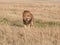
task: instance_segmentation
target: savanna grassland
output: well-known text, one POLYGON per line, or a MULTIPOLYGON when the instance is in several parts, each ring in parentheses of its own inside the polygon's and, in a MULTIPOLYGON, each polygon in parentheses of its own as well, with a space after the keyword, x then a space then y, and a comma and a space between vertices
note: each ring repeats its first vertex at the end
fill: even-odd
POLYGON ((0 45, 60 45, 60 3, 0 3, 0 45), (31 28, 24 28, 23 26, 22 17, 22 13, 24 10, 28 10, 31 11, 32 15, 33 13, 34 19, 34 26, 31 28))

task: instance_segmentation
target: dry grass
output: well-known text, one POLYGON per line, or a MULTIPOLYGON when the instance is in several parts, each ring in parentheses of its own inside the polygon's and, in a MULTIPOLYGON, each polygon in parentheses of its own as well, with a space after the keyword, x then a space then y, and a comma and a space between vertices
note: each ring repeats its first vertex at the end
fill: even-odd
POLYGON ((55 26, 53 27, 54 26, 50 27, 41 28, 43 27, 37 28, 26 29, 22 27, 11 26, 7 25, 0 25, 0 45, 59 45, 60 43, 60 37, 59 33, 60 35, 60 30, 59 26, 55 26))
POLYGON ((0 45, 60 45, 60 4, 58 3, 36 3, 32 4, 31 2, 31 4, 27 4, 26 2, 26 4, 22 3, 10 3, 12 4, 8 3, 9 4, 5 3, 0 3, 0 45), (22 13, 25 9, 26 11, 26 9, 31 11, 33 14, 35 18, 35 20, 34 27, 30 28, 31 29, 25 28, 23 27, 22 18, 22 13))

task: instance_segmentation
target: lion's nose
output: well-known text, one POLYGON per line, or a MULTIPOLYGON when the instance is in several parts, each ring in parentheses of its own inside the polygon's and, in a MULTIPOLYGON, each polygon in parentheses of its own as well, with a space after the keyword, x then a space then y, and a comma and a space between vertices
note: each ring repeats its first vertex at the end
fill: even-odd
POLYGON ((30 17, 30 15, 27 15, 27 17, 30 17))

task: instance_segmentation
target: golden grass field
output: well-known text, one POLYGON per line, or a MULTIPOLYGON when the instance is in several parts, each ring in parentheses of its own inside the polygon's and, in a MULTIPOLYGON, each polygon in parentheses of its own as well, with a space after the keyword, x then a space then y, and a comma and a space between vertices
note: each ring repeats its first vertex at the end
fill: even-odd
POLYGON ((46 3, 42 2, 44 3, 0 3, 0 45, 60 45, 60 3, 46 3), (22 17, 22 13, 24 10, 28 10, 31 11, 32 15, 33 13, 34 19, 34 26, 33 27, 28 29, 29 28, 24 28, 23 26, 22 17))

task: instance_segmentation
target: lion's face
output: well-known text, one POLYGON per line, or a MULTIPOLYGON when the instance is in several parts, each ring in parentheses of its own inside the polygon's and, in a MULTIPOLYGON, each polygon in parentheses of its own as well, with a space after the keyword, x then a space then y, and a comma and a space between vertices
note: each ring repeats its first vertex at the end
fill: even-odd
POLYGON ((24 19, 26 22, 27 23, 31 21, 32 19, 31 14, 29 13, 25 13, 24 15, 24 19))

